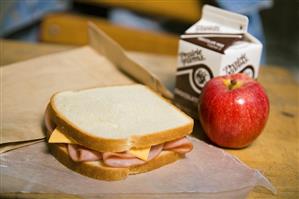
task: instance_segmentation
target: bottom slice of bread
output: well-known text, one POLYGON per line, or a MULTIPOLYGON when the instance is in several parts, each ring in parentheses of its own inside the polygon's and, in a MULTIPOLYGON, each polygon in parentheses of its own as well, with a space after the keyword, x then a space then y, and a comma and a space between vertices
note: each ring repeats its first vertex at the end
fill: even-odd
POLYGON ((136 174, 150 171, 171 163, 175 161, 184 157, 184 155, 171 151, 162 151, 159 156, 148 162, 142 165, 126 168, 115 168, 104 165, 102 161, 77 162, 72 161, 69 156, 66 145, 64 144, 49 144, 50 150, 51 152, 57 160, 70 169, 79 173, 86 176, 97 179, 110 181, 119 180, 125 179, 128 175, 132 174, 136 174))

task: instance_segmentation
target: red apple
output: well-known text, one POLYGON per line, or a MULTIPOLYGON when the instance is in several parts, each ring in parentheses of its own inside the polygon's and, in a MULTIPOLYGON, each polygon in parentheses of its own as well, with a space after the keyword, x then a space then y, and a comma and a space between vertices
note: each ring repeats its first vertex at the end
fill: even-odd
POLYGON ((204 87, 201 94, 199 108, 199 116, 203 129, 212 142, 222 147, 235 148, 241 148, 247 146, 255 140, 261 133, 267 121, 269 113, 269 100, 263 88, 258 82, 244 74, 239 73, 230 75, 217 77, 210 80, 204 87))

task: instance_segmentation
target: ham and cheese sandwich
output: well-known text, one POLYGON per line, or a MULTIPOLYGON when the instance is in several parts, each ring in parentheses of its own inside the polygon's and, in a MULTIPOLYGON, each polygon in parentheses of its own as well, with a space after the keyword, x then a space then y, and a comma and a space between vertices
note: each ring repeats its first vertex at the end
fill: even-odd
POLYGON ((53 95, 47 108, 45 115, 45 124, 48 134, 48 141, 51 153, 56 157, 56 159, 69 168, 79 173, 93 178, 105 180, 120 180, 125 178, 130 174, 135 174, 149 171, 173 162, 183 157, 192 150, 192 144, 186 136, 192 132, 193 126, 193 120, 188 116, 153 92, 145 86, 139 85, 130 85, 126 86, 119 86, 99 88, 77 91, 67 91, 58 93, 53 95))

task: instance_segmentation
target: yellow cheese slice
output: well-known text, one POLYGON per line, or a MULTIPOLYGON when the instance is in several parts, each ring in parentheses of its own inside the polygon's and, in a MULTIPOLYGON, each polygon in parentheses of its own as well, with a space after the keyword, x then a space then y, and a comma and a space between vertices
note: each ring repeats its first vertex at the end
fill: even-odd
MULTIPOLYGON (((52 133, 48 141, 50 143, 61 143, 74 144, 78 144, 75 140, 68 136, 63 133, 56 128, 52 133)), ((128 151, 128 152, 136 157, 141 159, 145 161, 149 158, 148 157, 151 147, 146 147, 148 148, 138 148, 140 149, 133 148, 128 151)))
POLYGON ((148 148, 138 148, 140 149, 132 148, 130 149, 129 152, 131 154, 138 158, 139 158, 145 161, 149 158, 148 157, 151 147, 146 147, 148 148))
POLYGON ((77 142, 73 139, 71 137, 67 136, 60 131, 56 128, 52 133, 48 141, 50 143, 64 143, 73 144, 77 144, 77 142))

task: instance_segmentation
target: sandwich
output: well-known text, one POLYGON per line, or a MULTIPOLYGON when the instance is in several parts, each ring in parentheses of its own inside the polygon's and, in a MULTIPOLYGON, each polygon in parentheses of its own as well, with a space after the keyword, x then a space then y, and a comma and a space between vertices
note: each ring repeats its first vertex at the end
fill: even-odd
POLYGON ((193 126, 193 120, 167 101, 143 85, 136 84, 132 85, 95 88, 77 91, 65 91, 54 94, 51 98, 45 113, 45 124, 47 131, 47 140, 50 151, 57 160, 70 169, 88 177, 109 181, 125 179, 128 175, 141 173, 150 171, 171 163, 184 157, 186 153, 190 152, 193 147, 187 136, 192 132, 193 126))

